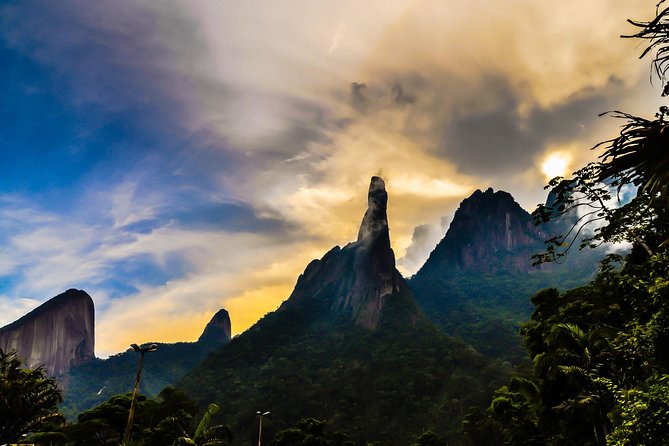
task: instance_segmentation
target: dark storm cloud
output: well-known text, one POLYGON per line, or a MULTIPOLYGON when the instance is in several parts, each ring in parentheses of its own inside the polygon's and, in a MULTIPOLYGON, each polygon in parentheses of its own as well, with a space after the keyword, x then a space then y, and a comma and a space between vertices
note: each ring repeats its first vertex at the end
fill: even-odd
POLYGON ((233 232, 244 232, 272 234, 286 234, 289 228, 284 221, 270 217, 260 217, 248 203, 205 203, 194 209, 185 209, 176 211, 166 216, 174 219, 184 226, 191 229, 222 229, 233 232))
POLYGON ((350 103, 358 112, 366 112, 372 110, 376 111, 388 107, 396 107, 400 108, 414 103, 415 99, 414 95, 407 92, 402 82, 397 80, 391 83, 383 83, 370 87, 364 83, 353 82, 350 86, 350 103))
POLYGON ((287 111, 280 130, 272 132, 267 136, 247 143, 246 147, 252 152, 258 153, 260 158, 258 162, 272 164, 278 161, 291 160, 294 156, 298 156, 308 150, 312 143, 324 144, 330 140, 329 133, 336 128, 331 114, 324 106, 300 100, 286 101, 285 107, 287 111))
POLYGON ((401 108, 405 113, 404 132, 416 141, 430 141, 423 149, 453 163, 461 173, 482 176, 497 174, 516 174, 533 165, 550 144, 567 143, 588 135, 600 119, 599 114, 616 106, 615 98, 632 89, 614 77, 602 88, 587 87, 553 105, 545 106, 529 99, 527 92, 502 75, 486 75, 482 81, 456 79, 444 73, 387 75, 402 79, 389 82, 382 79, 369 85, 353 83, 351 87, 351 105, 364 115, 392 108, 401 108))
POLYGON ((532 165, 536 156, 542 153, 549 144, 557 144, 567 142, 587 134, 599 113, 612 107, 611 90, 620 88, 619 82, 612 80, 606 87, 598 90, 589 89, 573 96, 552 107, 542 107, 537 105, 529 110, 524 117, 518 112, 522 101, 505 82, 488 83, 486 91, 482 92, 485 96, 491 95, 499 99, 493 108, 482 111, 474 111, 464 114, 455 109, 453 116, 443 125, 441 146, 438 153, 454 162, 463 172, 481 175, 497 173, 517 172, 521 169, 532 165))
POLYGON ((153 218, 143 220, 124 226, 123 230, 135 233, 147 233, 166 224, 177 228, 196 231, 205 230, 269 234, 282 234, 287 235, 292 228, 281 220, 270 217, 261 217, 248 203, 215 203, 211 202, 193 203, 187 206, 183 200, 181 207, 162 209, 158 210, 153 218))

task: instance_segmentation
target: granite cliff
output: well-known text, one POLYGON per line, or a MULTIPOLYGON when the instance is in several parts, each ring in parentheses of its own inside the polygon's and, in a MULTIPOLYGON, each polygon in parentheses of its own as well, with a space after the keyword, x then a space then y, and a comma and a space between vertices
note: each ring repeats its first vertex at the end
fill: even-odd
POLYGON ((500 272, 529 272, 532 268, 531 256, 542 249, 545 236, 534 223, 529 213, 520 207, 509 193, 502 191, 495 192, 490 188, 483 192, 479 189, 461 203, 445 236, 431 254, 425 265, 418 274, 423 274, 427 271, 434 268, 456 271, 489 273, 500 272))
POLYGON ((478 190, 460 204, 445 236, 432 252, 424 265, 409 282, 417 301, 431 319, 445 329, 447 333, 462 337, 483 352, 515 361, 526 355, 518 337, 519 324, 528 318, 532 310, 529 298, 537 291, 546 287, 572 288, 585 283, 594 275, 598 261, 603 255, 596 252, 575 250, 565 264, 549 264, 533 268, 532 255, 541 252, 546 248, 543 241, 570 226, 570 221, 559 221, 550 225, 535 226, 532 216, 518 204, 509 193, 488 188, 485 192, 478 190))
POLYGON ((0 329, 0 348, 5 351, 16 350, 27 366, 32 367, 43 366, 50 376, 60 376, 69 371, 71 367, 85 362, 94 358, 94 306, 91 298, 85 291, 70 289, 46 302, 16 321, 0 329))

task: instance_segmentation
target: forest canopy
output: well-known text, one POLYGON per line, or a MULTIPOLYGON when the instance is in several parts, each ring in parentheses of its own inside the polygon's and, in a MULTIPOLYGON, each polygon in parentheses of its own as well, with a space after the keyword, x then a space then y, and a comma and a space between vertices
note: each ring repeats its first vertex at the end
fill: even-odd
MULTIPOLYGON (((564 234, 547 240, 547 251, 535 257, 538 263, 560 261, 577 242, 582 249, 612 242, 629 242, 633 248, 625 257, 611 254, 604 263, 596 279, 587 285, 564 293, 551 288, 533 295, 534 313, 521 330, 532 364, 532 372, 512 378, 507 385, 497 390, 488 409, 470 411, 463 426, 467 443, 474 445, 656 445, 669 443, 669 262, 669 109, 663 105, 653 118, 647 119, 616 111, 608 114, 624 121, 619 135, 596 146, 601 152, 597 160, 578 170, 569 178, 555 177, 548 185, 552 199, 533 213, 537 222, 546 222, 570 213, 578 216, 578 222, 564 234)), ((654 71, 664 83, 663 96, 668 94, 667 74, 669 67, 669 8, 662 9, 660 2, 655 19, 649 22, 630 21, 639 31, 627 37, 645 39, 650 42, 641 57, 651 53, 654 71)))

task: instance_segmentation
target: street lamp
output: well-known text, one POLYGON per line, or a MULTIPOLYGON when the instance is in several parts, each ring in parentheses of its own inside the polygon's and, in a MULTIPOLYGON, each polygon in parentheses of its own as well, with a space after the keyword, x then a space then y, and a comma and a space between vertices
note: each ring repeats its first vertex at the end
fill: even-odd
POLYGON ((140 354, 139 364, 135 382, 128 420, 124 440, 125 445, 129 443, 132 433, 134 415, 138 393, 144 358, 144 354, 148 352, 152 352, 157 350, 158 346, 156 343, 143 348, 136 344, 131 344, 131 346, 135 352, 139 352, 140 354))
POLYGON ((260 417, 259 422, 259 429, 258 446, 261 446, 262 430, 262 424, 263 418, 266 414, 267 415, 271 413, 269 411, 265 412, 257 411, 257 415, 261 416, 260 417))

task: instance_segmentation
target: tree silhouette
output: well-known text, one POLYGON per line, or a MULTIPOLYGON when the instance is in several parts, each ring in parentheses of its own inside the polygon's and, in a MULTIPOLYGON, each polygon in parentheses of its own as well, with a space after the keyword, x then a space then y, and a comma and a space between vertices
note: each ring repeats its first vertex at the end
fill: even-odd
MULTIPOLYGON (((536 222, 541 223, 569 214, 578 216, 576 223, 566 233, 547 240, 547 251, 535 256, 535 264, 556 261, 565 256, 574 244, 578 242, 581 248, 588 246, 595 247, 603 243, 626 241, 633 242, 650 256, 669 241, 668 215, 669 211, 669 118, 669 107, 663 105, 651 120, 619 111, 602 113, 625 121, 618 136, 594 146, 595 150, 603 149, 597 160, 578 170, 568 180, 557 176, 546 187, 554 199, 545 205, 539 205, 533 214, 536 222), (586 236, 582 234, 587 226, 595 226, 594 231, 586 236), (630 199, 624 195, 630 191, 634 196, 630 199)), ((648 22, 629 20, 632 25, 641 28, 639 32, 623 37, 649 40, 649 44, 639 57, 651 54, 654 71, 664 84, 663 96, 669 95, 669 84, 666 77, 669 72, 669 7, 660 10, 663 0, 658 5, 656 18, 648 22)))
POLYGON ((41 367, 34 369, 25 369, 14 351, 7 353, 0 349, 0 444, 7 444, 16 443, 25 434, 36 431, 50 424, 63 420, 62 416, 58 411, 56 406, 62 401, 62 394, 55 380, 46 376, 45 372, 41 367))

